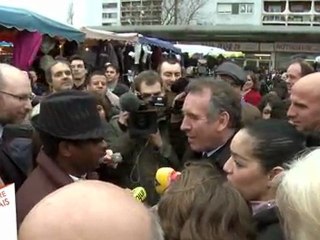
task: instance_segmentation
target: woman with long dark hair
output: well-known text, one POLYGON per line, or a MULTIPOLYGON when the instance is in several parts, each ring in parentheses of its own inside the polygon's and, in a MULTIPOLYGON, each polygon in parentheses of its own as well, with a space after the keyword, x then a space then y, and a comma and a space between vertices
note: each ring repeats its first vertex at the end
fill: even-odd
POLYGON ((259 120, 252 124, 247 126, 239 131, 233 139, 230 146, 231 156, 224 166, 224 171, 226 172, 228 181, 234 186, 251 205, 258 232, 258 240, 265 240, 269 239, 276 240, 283 240, 283 233, 280 227, 276 204, 275 205, 276 188, 272 181, 283 172, 286 166, 293 158, 297 153, 304 149, 305 145, 304 136, 286 121, 282 120, 271 119, 269 120, 259 120))

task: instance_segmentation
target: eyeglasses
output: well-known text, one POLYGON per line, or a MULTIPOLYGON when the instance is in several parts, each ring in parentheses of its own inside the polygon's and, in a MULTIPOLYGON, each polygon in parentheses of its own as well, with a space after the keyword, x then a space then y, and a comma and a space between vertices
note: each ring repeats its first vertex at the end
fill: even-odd
POLYGON ((36 95, 32 93, 27 95, 21 95, 21 96, 10 93, 4 91, 0 91, 0 93, 10 96, 20 101, 25 101, 30 100, 30 101, 34 100, 35 96, 36 95))

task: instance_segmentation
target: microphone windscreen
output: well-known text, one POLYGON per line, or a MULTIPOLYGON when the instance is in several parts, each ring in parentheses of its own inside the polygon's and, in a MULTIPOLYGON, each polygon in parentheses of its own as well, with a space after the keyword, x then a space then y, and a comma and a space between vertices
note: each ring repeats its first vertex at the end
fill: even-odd
POLYGON ((138 97, 134 94, 131 92, 127 92, 121 96, 119 100, 121 109, 123 111, 134 112, 138 111, 139 108, 142 103, 142 101, 138 99, 138 97))
POLYGON ((156 184, 155 188, 157 193, 161 195, 162 194, 163 194, 170 184, 170 176, 176 171, 172 168, 168 167, 162 167, 157 170, 155 178, 155 184, 156 184))
POLYGON ((178 94, 184 91, 187 86, 188 86, 189 82, 189 80, 185 78, 180 78, 176 80, 171 86, 171 91, 178 94))
POLYGON ((147 194, 146 190, 142 187, 137 187, 132 190, 131 191, 133 195, 134 198, 139 201, 142 202, 147 198, 147 194))

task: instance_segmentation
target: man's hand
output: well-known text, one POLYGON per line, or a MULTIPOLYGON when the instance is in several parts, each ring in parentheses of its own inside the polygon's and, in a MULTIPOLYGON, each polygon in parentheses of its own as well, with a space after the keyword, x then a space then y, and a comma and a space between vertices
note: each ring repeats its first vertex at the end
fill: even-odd
POLYGON ((3 187, 5 185, 0 176, 0 187, 3 187))
POLYGON ((187 94, 186 92, 181 92, 183 93, 178 94, 174 99, 172 103, 172 107, 174 107, 177 101, 183 101, 187 94))
POLYGON ((163 142, 159 131, 158 129, 157 133, 153 134, 150 134, 149 139, 151 143, 155 146, 160 149, 163 145, 163 142))
POLYGON ((113 151, 109 149, 107 150, 106 151, 105 157, 104 155, 102 158, 101 160, 100 158, 100 163, 106 164, 108 167, 117 168, 118 164, 119 163, 115 163, 112 159, 113 151))
POLYGON ((128 126, 129 112, 125 111, 121 111, 119 115, 119 120, 118 118, 119 123, 127 127, 128 126))

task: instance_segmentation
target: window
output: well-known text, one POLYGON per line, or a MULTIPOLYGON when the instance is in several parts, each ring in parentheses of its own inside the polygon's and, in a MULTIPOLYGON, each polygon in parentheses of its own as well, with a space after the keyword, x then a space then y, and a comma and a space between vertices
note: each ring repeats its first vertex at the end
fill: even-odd
POLYGON ((231 14, 232 12, 232 4, 230 3, 231 4, 218 3, 217 8, 217 12, 220 14, 231 14))
POLYGON ((242 14, 252 14, 253 12, 253 3, 242 3, 244 4, 239 4, 239 13, 242 14))
POLYGON ((117 18, 117 13, 102 13, 102 18, 104 19, 117 18))
POLYGON ((117 8, 118 6, 118 4, 116 3, 103 3, 102 6, 103 9, 117 8))
POLYGON ((232 4, 232 14, 235 15, 239 14, 239 4, 232 4))
POLYGON ((268 6, 268 12, 274 12, 278 13, 282 12, 282 10, 281 5, 272 5, 268 6))
POLYGON ((254 10, 254 8, 253 10, 254 4, 252 3, 218 3, 217 8, 217 12, 220 14, 230 14, 234 15, 241 14, 252 14, 254 10))

